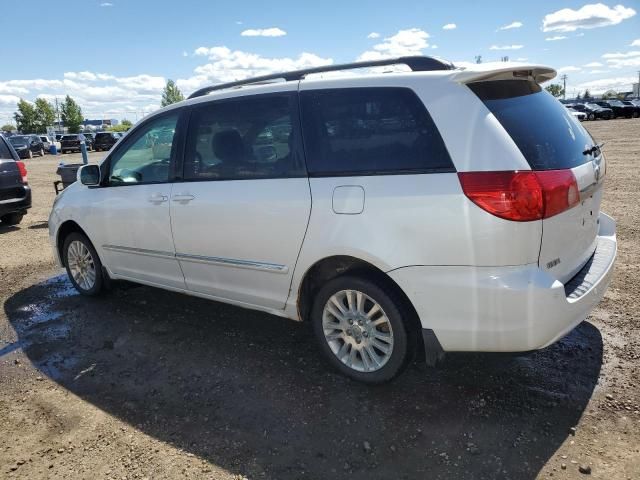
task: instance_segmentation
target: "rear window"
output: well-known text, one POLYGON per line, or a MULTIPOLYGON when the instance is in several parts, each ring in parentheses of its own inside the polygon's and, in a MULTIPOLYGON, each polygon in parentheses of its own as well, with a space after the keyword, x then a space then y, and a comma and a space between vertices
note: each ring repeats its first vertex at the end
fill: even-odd
POLYGON ((78 138, 78 136, 76 135, 66 135, 62 137, 62 140, 77 140, 78 138))
POLYGON ((593 145, 594 141, 588 133, 563 105, 534 82, 522 80, 503 80, 472 83, 468 85, 494 115, 514 141, 533 170, 548 170, 573 168, 592 160, 591 156, 582 153, 593 145))
POLYGON ((13 157, 9 148, 3 139, 0 139, 0 159, 13 159, 13 157))
POLYGON ((404 88, 370 88, 332 89, 301 92, 303 134, 309 174, 313 176, 394 174, 413 173, 451 172, 455 170, 440 134, 425 107, 412 90, 404 88))

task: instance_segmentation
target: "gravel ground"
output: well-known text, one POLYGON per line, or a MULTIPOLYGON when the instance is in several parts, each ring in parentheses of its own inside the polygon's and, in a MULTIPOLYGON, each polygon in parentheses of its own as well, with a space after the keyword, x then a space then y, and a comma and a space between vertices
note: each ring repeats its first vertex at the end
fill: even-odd
MULTIPOLYGON (((55 168, 61 156, 27 161, 35 205, 19 228, 0 227, 0 464, 0 478, 107 478, 122 479, 161 478, 270 479, 311 478, 423 478, 490 479, 575 478, 640 479, 639 268, 640 120, 593 121, 585 124, 599 141, 604 141, 608 165, 604 209, 618 220, 619 254, 612 286, 588 320, 552 347, 524 357, 478 354, 452 354, 436 370, 414 365, 394 383, 374 388, 356 384, 326 369, 307 326, 263 314, 141 286, 124 285, 97 299, 80 298, 54 264, 47 237, 46 221, 54 195, 55 168)), ((64 155, 65 162, 79 161, 78 155, 64 155)))

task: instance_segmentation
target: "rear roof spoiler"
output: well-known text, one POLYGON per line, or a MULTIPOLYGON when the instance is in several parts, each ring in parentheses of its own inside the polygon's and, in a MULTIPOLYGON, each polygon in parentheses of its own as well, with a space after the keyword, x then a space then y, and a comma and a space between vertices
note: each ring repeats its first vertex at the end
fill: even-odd
POLYGON ((556 70, 546 66, 538 65, 506 63, 481 64, 474 65, 468 68, 463 68, 456 72, 453 76, 454 81, 465 84, 479 81, 512 79, 523 78, 529 78, 534 80, 538 83, 542 83, 553 79, 557 74, 556 70))

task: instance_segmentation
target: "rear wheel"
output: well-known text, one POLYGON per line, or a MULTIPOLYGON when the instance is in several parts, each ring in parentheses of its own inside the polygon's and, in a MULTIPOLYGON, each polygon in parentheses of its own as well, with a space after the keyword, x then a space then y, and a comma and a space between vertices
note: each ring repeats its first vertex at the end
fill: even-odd
POLYGON ((311 316, 316 337, 326 358, 340 372, 356 380, 367 383, 383 383, 391 380, 401 373, 415 352, 415 334, 410 327, 409 314, 403 301, 381 282, 374 281, 354 276, 342 276, 329 281, 316 296, 311 316))
POLYGON ((588 119, 592 121, 596 119, 595 115, 594 113, 590 113, 588 117, 588 119))
POLYGON ((44 149, 41 149, 39 153, 42 158, 45 154, 45 153, 44 149))
POLYGON ((65 240, 63 248, 64 263, 70 280, 74 286, 81 294, 89 296, 94 296, 100 293, 103 288, 102 266, 96 251, 89 240, 85 235, 76 232, 69 235, 65 240))
POLYGON ((640 116, 640 112, 636 111, 634 111, 633 114, 633 118, 638 118, 640 116))
POLYGON ((1 220, 2 224, 10 226, 11 225, 16 225, 20 223, 22 221, 24 214, 20 213, 11 213, 0 217, 0 222, 1 220))
POLYGON ((28 150, 27 158, 30 159, 34 158, 33 157, 33 152, 30 150, 28 150))

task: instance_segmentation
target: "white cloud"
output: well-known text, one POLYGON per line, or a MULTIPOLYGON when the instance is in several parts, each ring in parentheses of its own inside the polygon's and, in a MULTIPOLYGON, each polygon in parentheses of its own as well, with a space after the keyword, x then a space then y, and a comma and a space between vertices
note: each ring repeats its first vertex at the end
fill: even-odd
POLYGON ((188 57, 189 55, 187 51, 183 51, 182 54, 183 57, 188 57))
POLYGON ((608 70, 594 69, 589 71, 588 74, 597 74, 608 73, 608 70))
POLYGON ((242 25, 243 23, 244 22, 237 20, 239 21, 235 21, 235 24, 238 25, 242 25))
POLYGON ((566 39, 568 37, 564 36, 560 35, 560 36, 547 37, 546 36, 545 41, 557 41, 566 39))
POLYGON ((581 71, 581 68, 574 66, 567 66, 559 68, 557 70, 558 73, 575 72, 581 71))
POLYGON ((501 31, 520 28, 523 26, 523 23, 519 21, 515 21, 511 23, 500 27, 499 27, 497 31, 501 31))
POLYGON ((612 8, 601 3, 595 4, 587 4, 576 10, 565 8, 546 15, 543 19, 542 31, 547 32, 572 32, 578 29, 589 29, 619 24, 624 20, 633 16, 637 13, 634 9, 625 7, 622 5, 617 5, 612 8))
POLYGON ((323 58, 315 54, 303 52, 297 58, 281 57, 272 58, 253 53, 238 50, 234 51, 224 46, 216 46, 214 47, 200 47, 193 51, 195 55, 208 57, 209 63, 195 67, 193 76, 176 80, 178 85, 186 94, 205 85, 214 84, 274 73, 331 64, 334 60, 330 58, 323 58))
POLYGON ((598 62, 591 62, 582 66, 589 68, 602 67, 603 65, 602 63, 598 62))
POLYGON ((514 60, 517 62, 525 62, 529 59, 526 57, 519 57, 514 60))
POLYGON ((635 39, 637 40, 632 41, 630 45, 628 46, 635 47, 640 47, 640 39, 635 39))
POLYGON ((454 23, 447 23, 449 24, 445 24, 442 28, 444 30, 452 30, 457 28, 457 25, 454 23))
POLYGON ((608 66, 613 68, 634 67, 640 67, 640 51, 630 51, 625 53, 607 53, 601 56, 606 60, 608 66))
POLYGON ((19 97, 12 95, 6 95, 0 94, 0 104, 1 106, 10 107, 15 107, 18 101, 19 101, 19 97))
POLYGON ((375 60, 385 58, 409 55, 419 55, 429 46, 427 39, 431 36, 426 32, 417 28, 412 28, 405 30, 400 30, 395 35, 385 38, 384 42, 374 45, 372 50, 366 51, 359 56, 357 60, 375 60))
POLYGON ((286 36, 287 32, 277 27, 269 27, 271 28, 257 29, 248 29, 241 32, 241 36, 252 37, 275 37, 286 36))
POLYGON ((517 45, 493 45, 488 49, 493 50, 518 50, 523 48, 525 46, 516 44, 517 45))
POLYGON ((440 48, 437 46, 439 45, 434 44, 429 48, 434 49, 440 48))
POLYGON ((377 32, 372 32, 367 35, 367 38, 371 39, 375 39, 380 37, 380 34, 377 32))
POLYGON ((107 2, 102 2, 104 3, 100 3, 100 7, 112 7, 114 6, 113 3, 107 2))
POLYGON ((575 87, 581 90, 589 89, 592 94, 599 94, 609 90, 622 91, 626 91, 631 90, 632 83, 637 82, 637 77, 631 76, 626 77, 618 77, 595 80, 582 83, 575 87))

